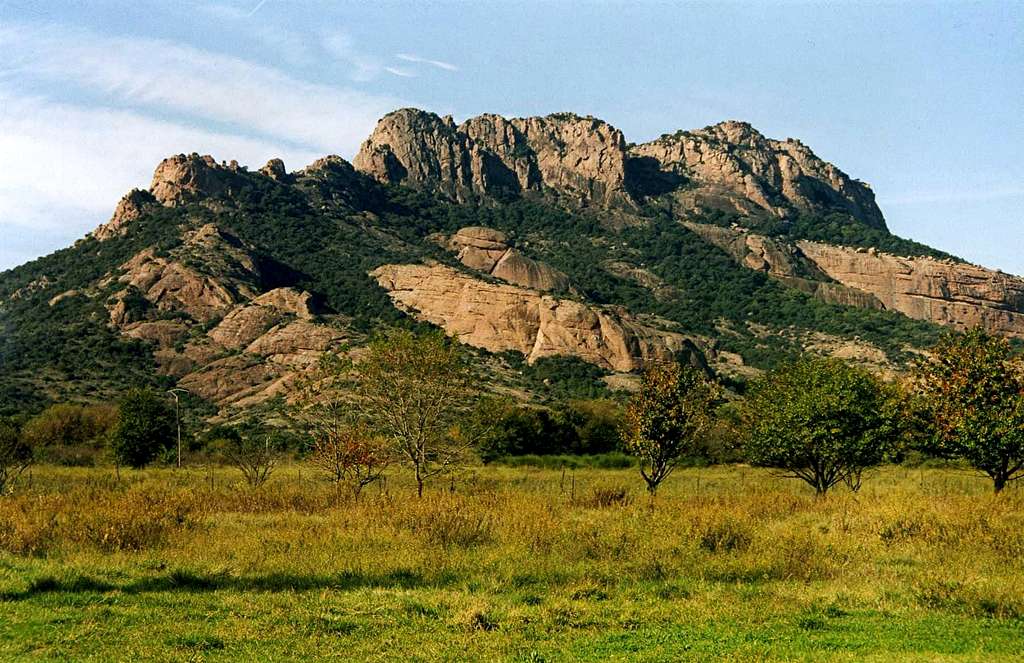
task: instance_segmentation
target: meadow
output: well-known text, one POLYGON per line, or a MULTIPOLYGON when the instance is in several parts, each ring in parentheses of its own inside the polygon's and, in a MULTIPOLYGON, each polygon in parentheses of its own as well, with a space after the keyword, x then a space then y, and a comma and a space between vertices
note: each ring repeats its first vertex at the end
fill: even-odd
POLYGON ((995 497, 990 482, 960 470, 886 467, 870 475, 857 495, 841 488, 819 500, 803 484, 740 465, 678 470, 651 500, 634 470, 477 467, 432 484, 420 500, 409 478, 395 471, 384 486, 370 486, 357 501, 323 481, 306 465, 283 466, 262 488, 250 488, 229 468, 121 470, 35 466, 13 494, 0 498, 0 660, 9 661, 62 660, 252 661, 301 660, 702 661, 998 661, 1024 658, 1024 489, 1015 485, 995 497))

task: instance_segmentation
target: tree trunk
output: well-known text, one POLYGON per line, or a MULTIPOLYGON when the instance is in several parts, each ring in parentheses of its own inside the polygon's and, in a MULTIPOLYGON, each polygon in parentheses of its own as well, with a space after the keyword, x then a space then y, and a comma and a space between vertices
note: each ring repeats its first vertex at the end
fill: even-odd
POLYGON ((993 476, 994 488, 994 493, 998 494, 1004 489, 1007 482, 1007 477, 1002 474, 998 474, 993 476))

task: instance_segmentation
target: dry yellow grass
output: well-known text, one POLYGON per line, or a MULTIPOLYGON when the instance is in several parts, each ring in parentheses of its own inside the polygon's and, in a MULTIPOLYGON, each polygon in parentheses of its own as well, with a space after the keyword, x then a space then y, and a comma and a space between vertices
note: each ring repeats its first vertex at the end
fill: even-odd
POLYGON ((417 499, 407 478, 393 476, 385 490, 370 488, 358 502, 319 480, 309 469, 292 465, 259 490, 242 486, 230 469, 126 472, 120 482, 103 470, 39 468, 19 493, 0 500, 0 607, 14 618, 0 629, 0 657, 99 655, 187 658, 199 650, 205 658, 325 656, 321 629, 340 619, 340 637, 352 658, 460 659, 440 646, 452 637, 486 658, 511 659, 708 657, 817 660, 934 654, 933 658, 987 660, 1019 651, 1024 601, 1024 492, 1017 488, 993 497, 984 481, 950 470, 883 469, 856 495, 840 491, 821 501, 802 486, 750 468, 729 467, 679 471, 652 503, 631 470, 581 470, 565 477, 554 471, 478 467, 417 499), (79 633, 70 644, 54 634, 43 617, 57 606, 79 633), (125 606, 116 620, 97 622, 84 596, 125 606), (168 616, 148 637, 136 640, 150 609, 168 616), (221 645, 183 645, 181 639, 201 636, 221 645), (230 617, 232 609, 250 616, 243 624, 230 617), (767 630, 791 634, 779 642, 767 630))

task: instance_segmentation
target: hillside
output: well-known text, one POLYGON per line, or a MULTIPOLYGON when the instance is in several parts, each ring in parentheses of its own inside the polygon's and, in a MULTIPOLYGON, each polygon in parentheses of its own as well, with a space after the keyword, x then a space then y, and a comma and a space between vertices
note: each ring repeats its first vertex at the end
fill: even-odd
POLYGON ((150 189, 131 191, 118 203, 111 220, 73 246, 0 274, 0 399, 2 411, 32 410, 53 399, 100 400, 133 384, 180 385, 205 402, 207 414, 258 405, 286 395, 292 381, 326 350, 359 346, 380 325, 433 323, 478 350, 480 369, 492 386, 526 398, 538 397, 558 374, 604 376, 635 373, 648 363, 683 354, 736 383, 790 355, 806 351, 843 356, 882 370, 898 369, 908 356, 935 341, 944 325, 960 329, 979 324, 1012 336, 1024 337, 1024 280, 972 265, 889 233, 870 188, 817 157, 798 140, 768 140, 747 124, 732 121, 634 146, 606 122, 568 114, 512 119, 487 114, 461 123, 405 108, 385 116, 351 163, 332 155, 292 173, 278 159, 255 171, 195 154, 170 157, 157 166, 150 189))

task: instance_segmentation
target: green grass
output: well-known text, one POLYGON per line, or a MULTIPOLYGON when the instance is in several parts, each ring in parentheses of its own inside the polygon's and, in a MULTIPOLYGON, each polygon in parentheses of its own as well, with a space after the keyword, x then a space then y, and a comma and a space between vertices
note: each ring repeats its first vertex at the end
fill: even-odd
POLYGON ((109 470, 36 468, 31 482, 0 504, 0 660, 490 660, 527 661, 623 660, 970 661, 1019 660, 1024 649, 1024 492, 1017 488, 995 498, 984 481, 953 470, 888 468, 871 478, 859 495, 842 492, 817 501, 800 485, 745 467, 685 469, 671 477, 652 506, 632 470, 473 468, 455 482, 438 483, 421 502, 400 473, 355 504, 321 482, 307 467, 290 466, 259 491, 241 487, 231 469, 125 472, 119 482, 109 470), (628 497, 610 503, 594 497, 626 486, 628 497))

